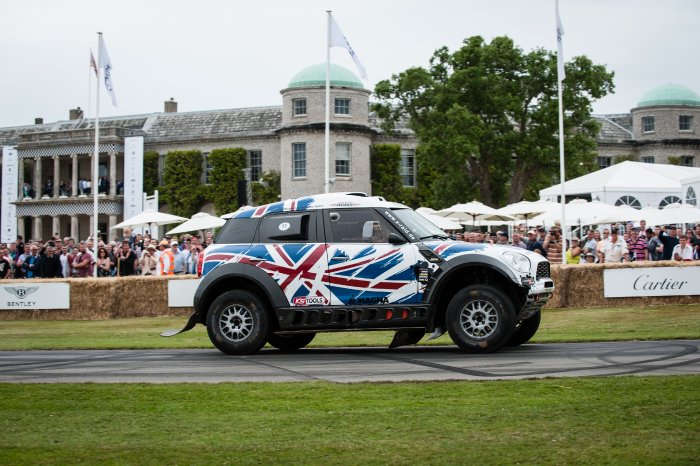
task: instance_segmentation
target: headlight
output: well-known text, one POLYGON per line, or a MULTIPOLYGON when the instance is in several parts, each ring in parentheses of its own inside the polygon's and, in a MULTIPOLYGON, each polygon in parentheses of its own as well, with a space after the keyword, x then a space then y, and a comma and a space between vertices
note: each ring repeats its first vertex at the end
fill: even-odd
POLYGON ((531 267, 531 263, 529 259, 525 255, 515 252, 507 251, 502 254, 508 264, 516 270, 524 273, 530 271, 531 267))

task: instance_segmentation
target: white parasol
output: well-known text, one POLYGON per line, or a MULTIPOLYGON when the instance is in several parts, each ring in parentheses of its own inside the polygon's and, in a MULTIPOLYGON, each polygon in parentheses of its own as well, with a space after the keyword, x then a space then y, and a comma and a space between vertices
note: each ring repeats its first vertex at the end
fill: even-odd
POLYGON ((209 229, 222 226, 226 223, 226 220, 203 212, 201 212, 194 215, 188 220, 167 232, 166 235, 177 234, 189 232, 209 229))
POLYGON ((160 212, 153 210, 144 210, 144 211, 112 227, 112 229, 121 229, 129 227, 131 228, 136 227, 154 224, 155 225, 163 225, 182 222, 188 219, 178 216, 160 212))

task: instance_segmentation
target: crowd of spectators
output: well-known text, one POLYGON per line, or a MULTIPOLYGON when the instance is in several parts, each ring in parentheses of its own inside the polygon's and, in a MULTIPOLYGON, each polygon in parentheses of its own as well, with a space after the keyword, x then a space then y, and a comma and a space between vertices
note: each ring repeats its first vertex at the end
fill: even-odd
POLYGON ((124 235, 106 243, 100 240, 96 245, 91 238, 77 242, 72 238, 55 235, 49 241, 29 240, 25 243, 20 235, 15 242, 4 244, 0 243, 0 279, 66 278, 75 277, 93 277, 96 269, 98 277, 109 277, 139 275, 160 275, 197 274, 198 259, 204 248, 213 241, 211 232, 206 232, 203 236, 186 234, 179 236, 167 236, 159 240, 147 234, 132 234, 131 230, 125 228, 124 235))
POLYGON ((494 233, 476 231, 455 234, 454 239, 461 241, 515 246, 535 252, 547 257, 551 263, 562 263, 562 254, 568 264, 588 264, 593 263, 670 260, 679 261, 700 261, 700 224, 695 225, 694 229, 689 228, 684 232, 679 230, 676 225, 668 225, 646 228, 646 222, 642 220, 636 226, 632 222, 602 226, 598 229, 587 229, 581 239, 573 235, 565 247, 560 227, 556 226, 546 229, 540 226, 528 229, 523 224, 513 229, 512 238, 508 238, 508 231, 498 231, 494 233))

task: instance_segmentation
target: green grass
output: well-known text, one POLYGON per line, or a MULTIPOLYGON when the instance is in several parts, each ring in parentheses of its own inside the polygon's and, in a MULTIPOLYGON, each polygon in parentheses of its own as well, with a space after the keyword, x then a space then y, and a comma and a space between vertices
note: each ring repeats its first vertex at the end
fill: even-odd
POLYGON ((0 453, 3 464, 333 464, 674 464, 697 464, 700 450, 700 376, 524 380, 518 381, 350 384, 310 383, 188 385, 109 385, 88 384, 24 385, 0 384, 0 453))
MULTIPOLYGON (((45 349, 113 349, 144 348, 212 348, 204 326, 198 325, 191 331, 169 338, 160 337, 158 333, 169 328, 181 328, 186 321, 186 317, 170 318, 145 318, 96 321, 0 321, 0 350, 45 349)), ((540 343, 555 342, 672 339, 700 339, 700 304, 694 305, 659 306, 644 308, 601 308, 544 310, 540 329, 532 341, 540 343)), ((393 337, 393 332, 343 332, 319 334, 310 346, 314 347, 343 346, 387 346, 393 337)), ((446 335, 427 344, 453 344, 446 335)))

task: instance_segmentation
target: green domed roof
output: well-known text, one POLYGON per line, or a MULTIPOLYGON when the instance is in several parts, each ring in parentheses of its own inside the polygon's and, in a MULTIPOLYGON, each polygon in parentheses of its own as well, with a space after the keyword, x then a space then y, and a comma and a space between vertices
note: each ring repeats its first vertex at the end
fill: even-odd
MULTIPOLYGON (((326 64, 322 63, 310 66, 298 72, 292 79, 289 84, 288 88, 311 87, 326 86, 326 64)), ((359 78, 351 71, 344 67, 330 63, 330 86, 364 89, 363 85, 359 78)))
POLYGON ((692 90, 681 85, 671 83, 658 86, 645 93, 639 102, 638 107, 670 105, 700 106, 700 96, 692 90))

